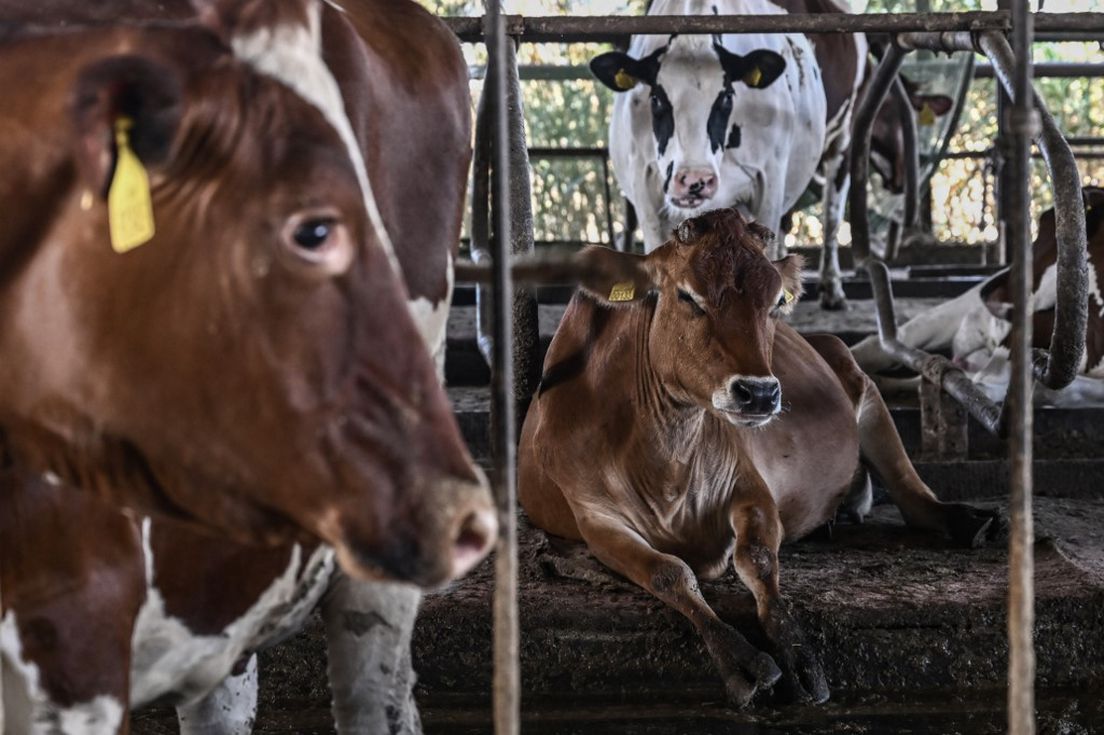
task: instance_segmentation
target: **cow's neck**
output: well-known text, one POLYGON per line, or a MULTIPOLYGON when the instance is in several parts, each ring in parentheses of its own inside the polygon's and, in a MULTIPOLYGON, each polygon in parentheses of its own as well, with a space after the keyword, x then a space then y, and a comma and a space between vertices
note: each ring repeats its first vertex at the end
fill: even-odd
POLYGON ((637 353, 634 363, 636 367, 634 381, 636 402, 641 413, 641 431, 647 436, 642 438, 652 446, 663 446, 668 456, 683 462, 688 462, 707 417, 705 411, 676 395, 662 379, 654 367, 649 350, 649 339, 654 317, 654 304, 650 308, 638 309, 639 315, 634 324, 635 333, 633 342, 637 353))

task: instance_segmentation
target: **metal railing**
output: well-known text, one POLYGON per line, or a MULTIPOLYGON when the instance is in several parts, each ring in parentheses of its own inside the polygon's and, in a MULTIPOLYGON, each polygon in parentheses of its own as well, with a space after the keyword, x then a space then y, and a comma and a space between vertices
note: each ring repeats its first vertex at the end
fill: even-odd
MULTIPOLYGON (((1025 0, 1016 0, 1012 12, 872 15, 684 16, 538 18, 502 17, 496 0, 489 0, 486 19, 446 19, 464 41, 488 40, 495 115, 481 115, 492 127, 495 153, 497 213, 493 253, 484 237, 476 264, 457 268, 457 279, 493 284, 493 359, 492 414, 495 479, 502 528, 496 564, 494 718, 496 732, 515 734, 519 728, 518 624, 516 595, 515 402, 513 375, 519 357, 512 353, 514 279, 539 282, 576 280, 582 267, 577 261, 554 258, 513 260, 507 241, 512 235, 511 208, 524 219, 529 203, 511 195, 507 171, 528 170, 527 162, 509 154, 518 147, 520 102, 510 106, 506 95, 519 83, 513 41, 604 41, 630 33, 839 32, 878 32, 896 34, 857 113, 852 161, 851 217, 855 256, 870 274, 878 313, 880 338, 886 350, 958 401, 990 431, 1008 433, 1012 466, 1009 619, 1009 732, 1013 735, 1034 734, 1034 682, 1031 494, 1032 387, 1036 379, 1055 390, 1073 380, 1083 353, 1087 312, 1087 279, 1084 211, 1075 161, 1045 106, 1032 88, 1031 46, 1035 30, 1089 38, 1104 34, 1104 13, 1030 15, 1025 0), (983 52, 1015 103, 1008 121, 1001 120, 1000 139, 1010 141, 1008 157, 1015 173, 1014 205, 1005 215, 1013 255, 1014 305, 1012 376, 1008 403, 994 404, 947 359, 905 346, 898 340, 886 265, 870 255, 866 201, 869 143, 874 114, 897 79, 897 72, 908 50, 983 52), (1035 138, 1047 163, 1055 188, 1058 253, 1058 291, 1055 326, 1049 351, 1032 353, 1029 304, 1033 261, 1027 181, 1031 138, 1035 138), (1009 46, 1004 33, 1014 31, 1016 54, 1009 46)), ((475 188, 480 195, 490 193, 477 170, 475 188)))

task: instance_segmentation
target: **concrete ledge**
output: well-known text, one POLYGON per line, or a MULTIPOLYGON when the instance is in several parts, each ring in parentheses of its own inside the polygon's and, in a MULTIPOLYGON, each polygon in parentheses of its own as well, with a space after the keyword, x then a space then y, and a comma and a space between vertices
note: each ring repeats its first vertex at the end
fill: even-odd
MULTIPOLYGON (((523 523, 521 537, 520 613, 526 733, 778 733, 816 735, 831 733, 995 733, 1003 731, 1003 687, 1006 667, 1005 606, 1007 567, 1004 547, 960 551, 927 534, 905 529, 894 509, 879 505, 872 520, 861 526, 836 526, 831 541, 805 541, 783 548, 782 584, 823 659, 834 697, 821 708, 786 706, 767 697, 745 713, 724 709, 718 679, 689 623, 643 591, 609 576, 591 582, 548 575, 549 547, 543 536, 523 523)), ((1036 499, 1037 657, 1042 733, 1088 734, 1104 726, 1104 703, 1099 695, 1104 681, 1104 500, 1036 499)), ((487 562, 459 585, 426 598, 414 641, 419 698, 429 733, 489 733, 492 567, 487 562)), ((324 646, 317 621, 301 635, 262 656, 262 703, 258 733, 329 733, 324 646)), ((717 613, 759 643, 752 599, 732 574, 701 586, 717 613)), ((135 733, 159 733, 156 711, 137 721, 135 733)))

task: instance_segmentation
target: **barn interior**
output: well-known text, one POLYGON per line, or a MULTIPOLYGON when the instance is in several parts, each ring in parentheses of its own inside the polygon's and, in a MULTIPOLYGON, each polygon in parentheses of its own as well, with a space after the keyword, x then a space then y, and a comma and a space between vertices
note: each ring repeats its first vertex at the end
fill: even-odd
MULTIPOLYGON (((551 542, 518 513, 521 724, 527 733, 732 733, 824 735, 841 733, 1007 733, 1009 553, 1004 542, 967 550, 906 528, 896 510, 882 501, 862 524, 846 518, 781 551, 782 584, 824 660, 833 694, 828 705, 794 705, 780 691, 763 695, 745 712, 726 708, 721 687, 697 635, 677 612, 596 564, 581 548, 551 542)), ((1052 406, 1036 406, 1033 433, 1036 699, 1038 732, 1055 735, 1104 732, 1104 539, 1104 405, 1052 406)), ((484 733, 492 731, 494 558, 463 579, 426 596, 412 643, 419 705, 426 733, 484 733)), ((1008 442, 937 391, 923 395, 913 387, 887 395, 894 421, 919 473, 941 498, 1006 507, 1011 492, 1013 458, 1008 442)), ((919 226, 894 254, 890 275, 898 324, 971 289, 1006 267, 1011 253, 992 240, 998 216, 989 187, 980 197, 990 226, 979 230, 978 242, 938 242, 932 227, 942 205, 922 183, 919 226)), ((323 630, 317 615, 305 631, 263 653, 258 733, 332 733, 323 630)), ((492 383, 475 284, 458 282, 449 319, 445 377, 464 434, 477 460, 493 474, 492 383)), ((806 256, 805 293, 789 321, 802 331, 834 333, 850 345, 879 332, 874 289, 848 246, 842 252, 848 310, 826 312, 818 302, 819 248, 795 240, 789 245, 806 256)), ((608 168, 608 151, 585 144, 568 151, 545 146, 543 140, 529 146, 532 160, 589 160, 599 174, 586 174, 594 190, 580 207, 604 212, 567 246, 590 240, 625 247, 624 207, 608 168)), ((565 283, 533 286, 519 302, 530 318, 516 330, 530 354, 516 378, 521 409, 573 289, 565 283)), ((755 602, 731 570, 717 582, 702 583, 705 597, 718 614, 756 641, 755 602)), ((134 714, 132 729, 138 733, 176 733, 175 717, 168 702, 134 714)), ((995 183, 996 150, 946 150, 949 132, 937 141, 949 160, 975 160, 987 188, 995 183)), ((1104 62, 1097 46, 1096 63, 1040 70, 1043 77, 1093 79, 1098 97, 1104 62)), ((1075 153, 1095 167, 1083 174, 1095 183, 1104 139, 1081 136, 1075 153)), ((454 26, 470 47, 483 40, 475 25, 457 17, 454 26)), ((513 214, 535 232, 539 250, 542 210, 513 214)), ((572 79, 537 64, 522 79, 572 79)), ((1062 37, 1104 43, 1103 27, 1062 37)), ((548 251, 566 246, 561 238, 548 234, 548 251)), ((514 250, 534 249, 531 237, 514 250)), ((993 71, 969 72, 991 80, 993 71)))

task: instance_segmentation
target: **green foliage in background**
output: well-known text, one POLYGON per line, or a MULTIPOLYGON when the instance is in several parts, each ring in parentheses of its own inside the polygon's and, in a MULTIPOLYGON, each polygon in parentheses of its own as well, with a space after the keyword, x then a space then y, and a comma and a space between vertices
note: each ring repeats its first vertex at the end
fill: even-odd
MULTIPOLYGON (((612 202, 606 197, 602 162, 594 156, 572 160, 533 158, 532 191, 537 241, 609 242, 608 223, 610 217, 618 234, 624 217, 623 204, 611 172, 612 202)), ((530 147, 605 147, 614 93, 590 80, 522 82, 530 147)), ((982 242, 994 239, 992 170, 987 160, 944 160, 932 178, 934 235, 943 241, 982 242)), ((1036 85, 1068 137, 1104 136, 1104 79, 1040 79, 1036 85)), ((975 80, 949 150, 986 151, 994 144, 997 128, 994 80, 975 80)), ((643 15, 646 0, 506 0, 506 12, 534 15, 643 15)), ((518 61, 528 65, 582 66, 608 46, 597 45, 522 44, 518 61)), ((1104 62, 1104 54, 1098 44, 1036 44, 1035 61, 1104 62)), ((421 0, 426 7, 441 15, 481 15, 484 0, 421 0)), ((817 205, 796 219, 795 234, 787 241, 815 243, 820 239, 817 205)), ((1052 203, 1052 194, 1042 161, 1036 163, 1032 184, 1035 216, 1052 203)), ((867 12, 912 12, 925 0, 872 0, 866 6, 867 12)), ((1046 11, 1104 10, 1104 0, 1047 0, 1046 11)), ((995 3, 966 0, 926 0, 932 11, 990 9, 995 3)), ((1080 161, 1085 184, 1104 184, 1104 161, 1080 161)), ((474 69, 486 63, 482 46, 465 44, 465 55, 474 69)), ((477 79, 472 82, 473 99, 477 99, 483 84, 477 79)), ((850 236, 846 225, 840 239, 846 244, 850 236)))

